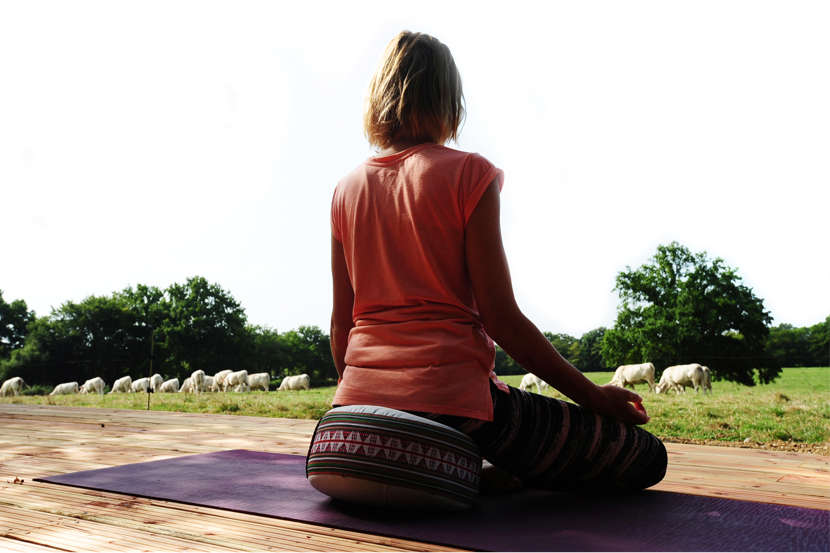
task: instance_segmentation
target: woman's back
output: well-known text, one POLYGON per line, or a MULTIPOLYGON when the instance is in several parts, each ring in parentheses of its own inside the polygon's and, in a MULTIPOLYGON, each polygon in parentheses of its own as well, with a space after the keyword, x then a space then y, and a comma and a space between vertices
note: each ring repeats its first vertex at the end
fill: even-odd
POLYGON ((493 343, 483 330, 465 264, 464 249, 465 226, 485 189, 497 178, 500 184, 502 173, 483 157, 425 142, 392 155, 368 160, 339 183, 332 203, 332 229, 334 238, 342 243, 349 276, 354 291, 353 328, 350 333, 345 357, 346 369, 334 403, 351 403, 369 400, 398 408, 484 418, 492 416, 487 388, 494 355, 493 343))

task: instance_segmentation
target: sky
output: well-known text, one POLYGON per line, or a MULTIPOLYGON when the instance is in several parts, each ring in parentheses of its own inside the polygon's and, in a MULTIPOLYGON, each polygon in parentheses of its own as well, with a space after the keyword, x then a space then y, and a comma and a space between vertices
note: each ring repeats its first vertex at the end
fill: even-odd
POLYGON ((659 245, 675 241, 733 266, 779 323, 810 326, 830 315, 830 70, 830 4, 824 2, 706 1, 692 2, 301 2, 47 2, 0 2, 0 226, 5 234, 0 262, 0 289, 5 300, 23 299, 40 317, 63 304, 141 284, 165 287, 198 274, 228 290, 245 308, 250 323, 286 331, 306 324, 328 329, 331 301, 329 208, 338 179, 373 154, 362 132, 362 110, 368 82, 388 41, 402 29, 430 33, 450 47, 463 80, 467 114, 458 142, 447 146, 481 153, 503 170, 502 231, 518 304, 539 329, 578 336, 598 326, 613 327, 619 301, 613 289, 617 273, 647 263, 659 245))

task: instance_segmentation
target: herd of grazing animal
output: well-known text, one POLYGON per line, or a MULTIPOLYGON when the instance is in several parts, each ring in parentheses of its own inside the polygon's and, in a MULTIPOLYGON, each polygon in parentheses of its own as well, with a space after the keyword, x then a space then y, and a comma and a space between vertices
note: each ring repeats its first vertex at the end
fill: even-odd
MULTIPOLYGON (((169 393, 244 392, 256 390, 269 391, 270 373, 249 374, 246 370, 235 371, 223 370, 211 376, 205 374, 203 370, 196 370, 180 384, 178 378, 165 380, 158 374, 133 380, 128 376, 117 379, 109 393, 145 393, 149 391, 160 393, 169 393)), ((634 389, 635 384, 646 383, 651 391, 658 393, 667 393, 672 390, 678 393, 684 393, 687 386, 693 387, 696 392, 702 391, 711 393, 711 372, 708 367, 695 363, 671 366, 663 370, 660 380, 655 385, 655 367, 652 362, 624 365, 617 368, 609 384, 634 389)), ((58 384, 49 395, 96 393, 104 394, 105 382, 101 377, 86 380, 80 387, 76 381, 58 384)), ((306 374, 284 377, 278 390, 310 390, 310 377, 306 374)), ((26 385, 21 377, 13 377, 3 382, 0 392, 0 397, 20 395, 26 385)), ((523 376, 519 388, 526 391, 534 387, 539 394, 549 385, 531 372, 523 376)))
MULTIPOLYGON (((621 387, 629 387, 633 389, 635 384, 646 383, 651 391, 658 393, 667 393, 672 390, 678 393, 685 393, 686 386, 691 386, 698 392, 711 393, 711 372, 708 367, 695 363, 671 366, 663 370, 660 380, 655 385, 655 367, 653 363, 648 362, 639 364, 623 365, 617 368, 609 384, 621 387)), ((535 385, 537 393, 541 393, 548 385, 536 375, 529 373, 523 376, 519 388, 525 392, 535 385)))
POLYGON ((687 386, 692 386, 696 392, 701 391, 711 393, 711 372, 709 368, 697 363, 669 366, 663 370, 659 381, 655 386, 655 366, 650 362, 638 364, 624 365, 617 368, 610 384, 622 387, 630 387, 634 390, 634 384, 646 382, 650 390, 656 393, 668 393, 671 389, 678 393, 684 393, 687 386))
MULTIPOLYGON (((206 375, 203 370, 196 370, 179 385, 178 377, 166 380, 158 374, 133 380, 130 376, 121 377, 115 381, 109 393, 146 393, 151 391, 157 393, 192 393, 199 394, 209 392, 246 392, 256 390, 269 391, 271 376, 268 372, 250 374, 245 370, 236 371, 226 370, 221 371, 212 376, 206 375)), ((85 381, 80 387, 77 381, 58 384, 49 395, 104 393, 106 385, 100 376, 85 381)), ((284 377, 278 390, 310 390, 310 377, 306 374, 284 377)), ((21 377, 14 377, 4 381, 0 390, 0 397, 21 395, 26 384, 21 377)))

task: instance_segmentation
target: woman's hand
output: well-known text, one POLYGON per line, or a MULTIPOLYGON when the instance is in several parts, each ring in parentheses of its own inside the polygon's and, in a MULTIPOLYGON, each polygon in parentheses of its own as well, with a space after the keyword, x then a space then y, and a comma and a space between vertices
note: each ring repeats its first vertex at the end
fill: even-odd
POLYGON ((620 387, 608 384, 597 388, 589 405, 583 405, 599 414, 613 417, 625 423, 632 424, 646 424, 650 419, 642 405, 642 398, 636 393, 620 387))

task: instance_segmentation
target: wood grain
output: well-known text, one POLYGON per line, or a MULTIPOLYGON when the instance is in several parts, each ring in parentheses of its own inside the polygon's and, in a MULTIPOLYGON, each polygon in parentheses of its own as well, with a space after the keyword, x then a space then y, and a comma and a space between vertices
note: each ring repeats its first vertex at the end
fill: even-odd
MULTIPOLYGON (((316 421, 238 416, 9 404, 0 405, 0 551, 26 551, 462 551, 447 547, 254 515, 32 481, 33 477, 238 448, 305 455, 316 421)), ((668 443, 669 467, 666 477, 655 489, 830 510, 830 457, 759 450, 668 443)))

